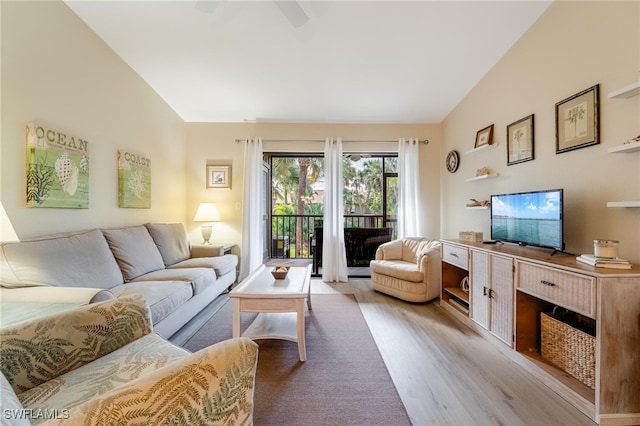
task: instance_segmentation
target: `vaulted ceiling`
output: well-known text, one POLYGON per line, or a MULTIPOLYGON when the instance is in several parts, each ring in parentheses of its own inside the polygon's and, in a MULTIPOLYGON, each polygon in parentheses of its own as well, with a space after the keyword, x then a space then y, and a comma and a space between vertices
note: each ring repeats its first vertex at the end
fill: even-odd
POLYGON ((439 123, 530 27, 549 5, 548 1, 298 1, 307 22, 291 21, 291 15, 275 1, 68 1, 68 6, 166 101, 187 122, 240 122, 245 121, 329 123, 439 123))

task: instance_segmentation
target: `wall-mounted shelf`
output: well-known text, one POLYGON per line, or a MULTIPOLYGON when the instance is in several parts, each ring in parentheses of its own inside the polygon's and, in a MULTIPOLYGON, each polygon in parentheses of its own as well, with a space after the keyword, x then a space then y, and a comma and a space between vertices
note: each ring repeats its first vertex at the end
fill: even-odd
POLYGON ((608 149, 608 153, 628 153, 638 151, 640 151, 640 141, 631 143, 627 144, 624 144, 612 147, 608 149))
POLYGON ((631 207, 640 208, 640 200, 636 200, 638 201, 625 201, 607 202, 607 207, 631 207))
POLYGON ((492 145, 486 144, 488 145, 483 145, 481 146, 465 152, 465 155, 473 154, 482 151, 487 150, 487 149, 495 147, 497 144, 490 144, 492 145))
POLYGON ((608 94, 608 98, 617 99, 629 98, 636 95, 640 95, 640 80, 629 85, 617 90, 613 91, 608 94))
POLYGON ((498 173, 493 173, 495 174, 489 174, 477 176, 464 180, 467 182, 475 181, 480 180, 488 179, 489 178, 493 178, 498 176, 498 173))
POLYGON ((465 209, 472 210, 488 210, 489 208, 489 206, 465 206, 465 209))

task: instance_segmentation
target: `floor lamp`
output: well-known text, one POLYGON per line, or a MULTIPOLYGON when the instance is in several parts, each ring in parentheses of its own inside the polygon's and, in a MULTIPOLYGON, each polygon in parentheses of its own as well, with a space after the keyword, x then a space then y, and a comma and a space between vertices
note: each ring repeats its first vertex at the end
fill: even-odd
POLYGON ((221 220, 216 204, 212 202, 204 202, 199 204, 197 211, 193 220, 196 222, 208 222, 201 226, 201 230, 203 239, 203 244, 211 244, 209 240, 211 238, 212 230, 212 222, 217 222, 221 220))

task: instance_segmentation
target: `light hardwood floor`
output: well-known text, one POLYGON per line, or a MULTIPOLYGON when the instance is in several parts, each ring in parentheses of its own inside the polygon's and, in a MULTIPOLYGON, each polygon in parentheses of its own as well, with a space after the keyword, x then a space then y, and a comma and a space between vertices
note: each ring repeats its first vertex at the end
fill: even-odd
POLYGON ((591 420, 512 361, 496 347, 496 343, 492 343, 452 317, 440 307, 437 300, 426 304, 410 304, 373 291, 370 279, 350 279, 349 283, 325 283, 315 278, 311 284, 313 293, 353 293, 356 298, 411 420, 415 425, 596 425, 591 420))

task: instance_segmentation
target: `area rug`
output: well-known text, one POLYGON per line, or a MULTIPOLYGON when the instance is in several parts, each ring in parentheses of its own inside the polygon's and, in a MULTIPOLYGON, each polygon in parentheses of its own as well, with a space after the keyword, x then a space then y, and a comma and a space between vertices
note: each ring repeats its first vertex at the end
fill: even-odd
MULTIPOLYGON (((274 339, 258 340, 259 351, 254 402, 254 422, 255 426, 268 425, 410 425, 411 423, 358 305, 353 295, 333 294, 312 294, 312 311, 306 314, 306 340, 307 362, 300 362, 296 343, 274 339)), ((232 337, 232 302, 228 301, 183 347, 195 351, 214 343, 232 337)), ((256 314, 242 314, 242 330, 246 328, 256 314)))

